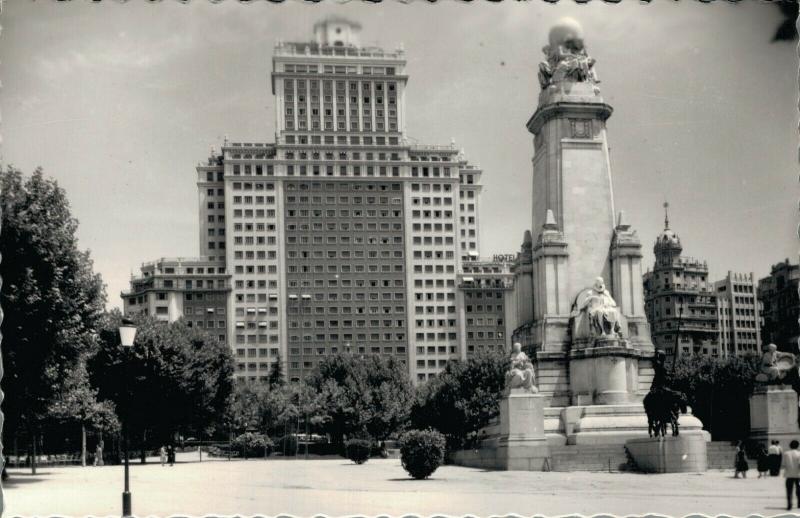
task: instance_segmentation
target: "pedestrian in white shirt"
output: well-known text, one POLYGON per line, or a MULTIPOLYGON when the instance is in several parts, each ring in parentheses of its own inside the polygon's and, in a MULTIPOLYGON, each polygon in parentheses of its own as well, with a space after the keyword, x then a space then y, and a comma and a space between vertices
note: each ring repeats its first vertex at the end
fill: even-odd
POLYGON ((800 451, 797 450, 800 444, 797 440, 792 440, 790 444, 790 450, 783 454, 782 465, 784 472, 787 500, 787 510, 792 510, 792 490, 797 494, 798 506, 800 506, 800 451))

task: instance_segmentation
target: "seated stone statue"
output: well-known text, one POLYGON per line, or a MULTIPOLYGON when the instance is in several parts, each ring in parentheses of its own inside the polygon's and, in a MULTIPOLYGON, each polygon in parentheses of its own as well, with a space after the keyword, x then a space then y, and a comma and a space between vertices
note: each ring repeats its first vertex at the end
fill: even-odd
POLYGON ((524 392, 537 393, 538 389, 535 385, 535 378, 534 367, 528 356, 521 349, 521 343, 515 343, 513 347, 510 367, 506 374, 506 388, 507 392, 516 391, 513 389, 520 389, 524 392))
POLYGON ((792 369, 796 368, 796 360, 793 354, 789 353, 779 352, 775 344, 769 344, 765 353, 761 356, 760 371, 756 376, 755 381, 760 383, 777 384, 783 383, 787 376, 792 369))
POLYGON ((576 300, 572 316, 575 317, 584 312, 589 320, 591 334, 596 337, 611 338, 621 337, 620 313, 615 301, 606 288, 602 277, 597 277, 593 287, 581 293, 576 300))

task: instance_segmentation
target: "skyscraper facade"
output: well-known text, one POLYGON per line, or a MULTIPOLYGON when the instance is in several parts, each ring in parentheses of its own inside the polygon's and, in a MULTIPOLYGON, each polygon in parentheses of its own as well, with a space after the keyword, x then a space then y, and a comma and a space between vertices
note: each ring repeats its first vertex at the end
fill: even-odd
POLYGON ((479 256, 479 209, 481 170, 467 162, 453 144, 442 146, 410 144, 405 131, 406 60, 404 50, 387 51, 358 44, 359 25, 346 19, 329 18, 314 25, 314 41, 296 43, 278 42, 273 53, 271 83, 276 113, 275 142, 246 143, 226 141, 221 149, 197 167, 201 255, 212 261, 223 261, 231 277, 227 337, 237 357, 237 377, 252 381, 266 378, 271 364, 281 358, 289 379, 301 379, 325 356, 339 352, 392 355, 407 363, 412 379, 421 382, 435 375, 447 360, 462 356, 457 277, 463 263, 479 256))

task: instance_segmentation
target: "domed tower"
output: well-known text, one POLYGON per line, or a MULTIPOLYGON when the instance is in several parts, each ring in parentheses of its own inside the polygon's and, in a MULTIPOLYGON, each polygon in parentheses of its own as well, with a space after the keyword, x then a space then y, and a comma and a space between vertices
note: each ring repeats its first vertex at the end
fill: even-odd
POLYGON ((657 265, 662 266, 674 265, 678 263, 683 249, 679 238, 675 232, 670 229, 669 225, 668 210, 669 205, 666 201, 664 204, 665 216, 665 224, 663 232, 657 238, 653 249, 655 256, 657 265))

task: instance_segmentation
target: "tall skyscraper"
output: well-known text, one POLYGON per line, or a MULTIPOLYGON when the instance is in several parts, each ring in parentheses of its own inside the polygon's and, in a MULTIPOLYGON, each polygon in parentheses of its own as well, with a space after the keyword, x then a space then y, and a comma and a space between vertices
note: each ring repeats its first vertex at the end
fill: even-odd
POLYGON ((679 356, 699 354, 719 355, 717 308, 716 295, 709 279, 707 262, 680 255, 683 250, 680 239, 670 228, 665 202, 665 229, 657 238, 654 247, 655 263, 652 271, 647 271, 643 277, 645 297, 645 309, 650 326, 654 345, 668 354, 679 356))
POLYGON ((266 378, 271 364, 281 357, 289 379, 300 379, 328 354, 340 352, 393 355, 407 363, 413 380, 423 381, 436 374, 447 360, 464 356, 457 300, 457 276, 463 263, 479 256, 479 209, 481 170, 467 162, 453 144, 442 146, 410 144, 405 131, 406 58, 403 50, 387 51, 358 44, 359 24, 333 16, 314 25, 314 41, 296 43, 278 42, 273 53, 271 83, 276 115, 276 141, 264 143, 225 142, 220 153, 214 153, 197 168, 200 220, 200 254, 210 261, 223 261, 231 278, 232 291, 228 301, 228 338, 237 358, 237 377, 253 381, 266 378))
POLYGON ((784 261, 773 265, 769 275, 758 281, 757 295, 763 306, 763 325, 762 338, 764 343, 775 343, 781 351, 798 353, 798 339, 800 335, 800 322, 797 317, 800 312, 800 299, 798 291, 800 284, 800 264, 791 264, 788 258, 784 261))
POLYGON ((757 287, 753 273, 746 274, 729 271, 725 278, 714 283, 714 288, 716 293, 719 328, 719 336, 720 354, 727 356, 734 356, 748 354, 758 354, 761 350, 761 330, 762 326, 761 303, 756 296, 757 287))

